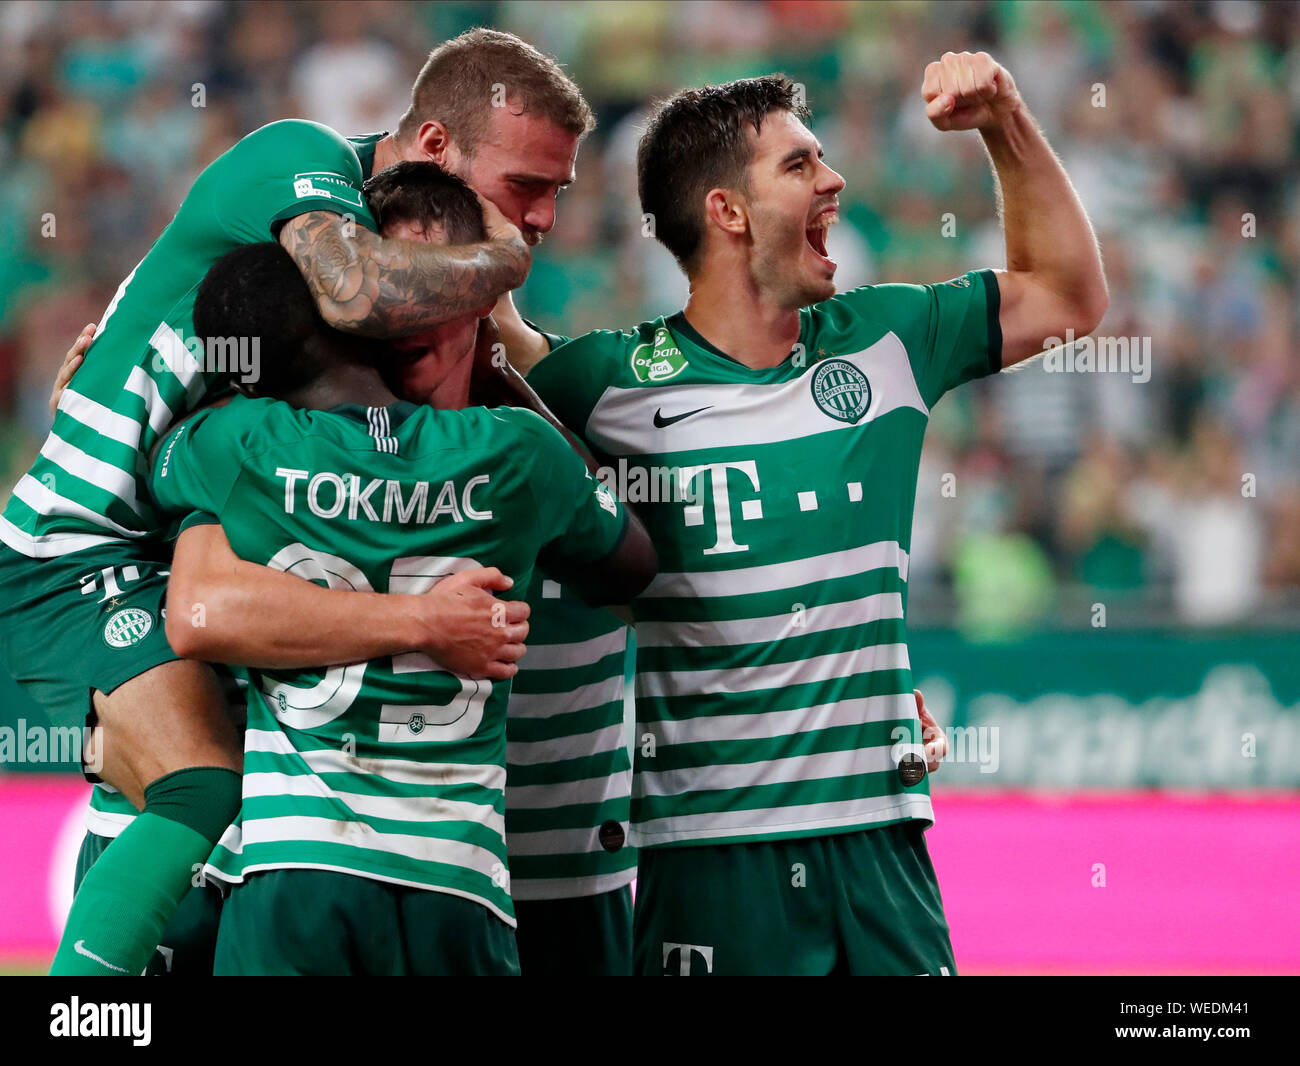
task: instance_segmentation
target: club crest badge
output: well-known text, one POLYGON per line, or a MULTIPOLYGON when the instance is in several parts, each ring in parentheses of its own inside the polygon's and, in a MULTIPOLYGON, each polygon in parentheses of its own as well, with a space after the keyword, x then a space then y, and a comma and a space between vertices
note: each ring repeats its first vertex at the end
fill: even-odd
POLYGON ((854 364, 844 359, 829 359, 818 363, 811 379, 812 395, 818 407, 831 418, 849 424, 856 424, 868 410, 871 402, 871 389, 867 376, 854 364))
POLYGON ((134 646, 144 640, 152 630, 154 623, 152 615, 144 609, 133 607, 128 607, 115 612, 107 621, 102 637, 109 647, 123 649, 134 646))

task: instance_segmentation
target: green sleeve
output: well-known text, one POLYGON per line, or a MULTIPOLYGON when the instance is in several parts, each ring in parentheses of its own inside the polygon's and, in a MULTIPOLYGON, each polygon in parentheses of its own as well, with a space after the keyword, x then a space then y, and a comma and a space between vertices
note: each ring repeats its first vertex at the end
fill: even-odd
POLYGON ((1001 370, 1002 336, 999 322, 1000 294, 996 274, 991 270, 978 270, 943 283, 923 285, 895 284, 869 286, 838 295, 828 302, 882 324, 899 336, 905 346, 919 392, 929 408, 946 392, 967 382, 1001 370))
POLYGON ((522 318, 524 324, 538 333, 547 341, 549 351, 553 351, 557 348, 569 342, 572 338, 562 335, 550 333, 544 330, 540 326, 526 318, 522 318))
POLYGON ((190 518, 196 511, 220 517, 242 467, 236 455, 238 438, 231 434, 230 417, 218 417, 227 409, 217 408, 202 412, 174 429, 164 440, 157 454, 152 473, 151 488, 156 503, 163 512, 172 517, 184 517, 183 526, 198 524, 190 518))
POLYGON ((321 209, 354 218, 358 224, 372 230, 377 229, 360 188, 366 177, 355 148, 342 136, 322 124, 294 119, 274 122, 247 135, 209 168, 204 177, 222 229, 239 243, 254 243, 275 239, 280 224, 300 214, 321 209))
POLYGON ((528 481, 534 488, 534 502, 544 545, 541 557, 557 564, 580 568, 606 557, 618 546, 626 530, 627 512, 611 491, 595 479, 587 470, 585 464, 560 433, 531 411, 517 410, 519 419, 533 463, 534 474, 528 481))
POLYGON ((528 373, 527 382, 565 426, 580 436, 584 435, 587 421, 604 391, 613 381, 627 354, 629 334, 606 330, 597 330, 567 342, 554 349, 528 373))

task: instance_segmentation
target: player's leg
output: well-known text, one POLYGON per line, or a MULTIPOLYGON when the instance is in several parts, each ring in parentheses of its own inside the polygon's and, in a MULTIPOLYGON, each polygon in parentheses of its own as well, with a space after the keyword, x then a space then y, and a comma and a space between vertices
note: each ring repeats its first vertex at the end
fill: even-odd
POLYGON ((83 751, 103 758, 91 768, 145 809, 113 842, 85 878, 71 910, 54 973, 140 973, 153 953, 162 929, 217 836, 238 808, 240 745, 210 667, 180 662, 166 641, 162 620, 167 580, 164 561, 138 556, 140 545, 109 546, 37 562, 0 545, 0 659, 21 686, 43 707, 55 727, 86 727, 94 699, 102 723, 101 742, 83 751))
POLYGON ((918 820, 830 837, 833 847, 832 860, 843 889, 839 898, 837 918, 849 972, 854 975, 957 975, 953 952, 938 884, 918 820))
POLYGON ((399 896, 400 933, 388 950, 399 949, 402 957, 396 972, 404 976, 516 976, 521 973, 514 929, 495 913, 475 900, 443 892, 387 886, 399 896))
POLYGON ((152 955, 163 930, 223 831, 239 811, 242 750, 237 731, 228 716, 220 683, 212 669, 204 664, 175 660, 157 665, 106 692, 95 692, 94 705, 102 738, 103 768, 99 775, 141 808, 141 814, 114 840, 86 876, 75 899, 51 972, 55 974, 140 973, 152 955))
POLYGON ((833 883, 824 837, 797 840, 695 847, 653 848, 640 850, 634 921, 634 972, 638 975, 823 975, 831 973, 838 961, 835 928, 827 897, 833 883))
MULTIPOLYGON (((212 976, 222 897, 215 886, 192 878, 191 888, 183 898, 161 934, 158 945, 145 970, 145 976, 212 976)), ((114 838, 87 832, 79 851, 74 889, 79 888, 83 878, 114 838)))
POLYGON ((521 973, 525 976, 630 976, 632 972, 632 901, 630 885, 619 889, 594 895, 554 900, 516 900, 514 905, 518 924, 516 934, 521 973))

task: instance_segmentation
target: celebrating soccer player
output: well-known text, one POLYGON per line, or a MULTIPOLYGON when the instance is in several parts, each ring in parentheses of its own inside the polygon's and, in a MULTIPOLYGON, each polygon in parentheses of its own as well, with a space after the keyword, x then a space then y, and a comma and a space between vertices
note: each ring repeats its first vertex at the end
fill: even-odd
MULTIPOLYGON (((235 251, 215 264, 199 290, 194 325, 203 337, 244 325, 274 348, 278 362, 248 393, 287 401, 238 398, 181 426, 163 443, 153 482, 159 505, 194 522, 219 522, 234 554, 337 589, 418 593, 454 573, 486 564, 521 577, 520 593, 537 554, 598 602, 619 601, 641 589, 653 574, 653 552, 643 531, 591 477, 560 435, 529 411, 442 411, 400 403, 383 382, 374 354, 322 323, 300 276, 279 246, 264 244, 235 251)), ((250 687, 244 794, 239 823, 213 862, 221 877, 237 884, 222 911, 215 972, 302 974, 438 974, 517 973, 504 829, 506 681, 477 680, 450 673, 420 653, 325 667, 282 640, 230 661, 259 668, 250 687)), ((204 582, 212 567, 183 544, 177 550, 169 598, 174 630, 184 632, 191 604, 222 595, 222 582, 204 582)), ((450 235, 479 209, 468 188, 448 178, 439 193, 448 205, 442 219, 450 235)), ((460 351, 439 350, 449 368, 473 357, 476 320, 447 324, 460 351)), ((209 658, 222 652, 204 635, 209 658)))
MULTIPOLYGON (((369 173, 403 159, 426 159, 443 150, 438 125, 423 118, 430 105, 426 67, 398 132, 347 139, 319 124, 295 120, 270 124, 243 139, 201 173, 172 222, 116 293, 71 384, 61 395, 53 429, 31 471, 20 480, 0 520, 0 594, 4 623, 0 650, 7 668, 58 724, 94 724, 103 734, 103 783, 92 802, 86 853, 103 852, 81 882, 52 973, 109 975, 141 973, 168 919, 239 802, 240 745, 215 673, 203 664, 178 660, 161 626, 168 561, 157 536, 158 519, 143 475, 148 451, 175 420, 200 405, 219 383, 232 338, 221 338, 216 352, 193 346, 191 309, 198 282, 216 258, 239 245, 278 239, 297 263, 327 324, 358 334, 387 337, 413 333, 477 308, 522 282, 529 264, 528 246, 552 223, 555 190, 570 178, 578 141, 591 122, 586 106, 548 74, 555 65, 530 49, 519 64, 511 135, 539 124, 564 130, 563 143, 497 191, 518 219, 518 226, 487 204, 488 240, 457 248, 378 237, 359 188, 369 173), (47 640, 53 619, 66 637, 56 646, 47 640)), ((514 674, 491 610, 505 579, 472 570, 440 584, 399 612, 388 601, 372 606, 266 572, 251 574, 248 594, 263 601, 261 621, 290 623, 304 614, 348 621, 322 633, 365 635, 364 657, 423 650, 447 667, 494 678, 514 674)), ((526 604, 513 604, 512 622, 527 616, 526 604)), ((479 152, 489 158, 494 146, 489 136, 479 152)))
POLYGON ((636 972, 643 974, 955 973, 948 930, 922 831, 933 819, 906 642, 908 551, 921 445, 930 409, 950 389, 1035 355, 1048 337, 1094 330, 1108 302, 1099 251, 1083 207, 1006 70, 986 54, 948 54, 926 68, 922 92, 927 115, 939 130, 979 130, 997 175, 1008 269, 972 271, 944 284, 868 286, 837 295, 825 241, 844 182, 824 161, 792 82, 777 75, 677 93, 656 110, 638 148, 641 208, 691 281, 685 311, 620 332, 596 331, 551 352, 541 335, 504 326, 511 353, 543 399, 602 456, 668 471, 686 492, 642 510, 659 552, 661 573, 634 605, 638 637, 633 839, 641 848, 635 923, 636 972))

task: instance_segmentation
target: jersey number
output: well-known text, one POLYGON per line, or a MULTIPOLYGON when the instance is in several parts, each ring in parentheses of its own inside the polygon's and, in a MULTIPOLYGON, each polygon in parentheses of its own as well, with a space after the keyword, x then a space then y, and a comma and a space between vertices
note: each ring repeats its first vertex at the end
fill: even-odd
MULTIPOLYGON (((383 704, 377 733, 379 742, 447 741, 468 738, 478 729, 493 684, 455 675, 462 689, 449 703, 441 705, 383 704), (426 735, 427 727, 434 727, 436 731, 426 735)), ((369 662, 327 668, 318 683, 303 687, 264 679, 263 690, 280 720, 292 728, 310 730, 341 716, 358 697, 369 662)), ((369 592, 375 591, 361 570, 343 558, 296 543, 281 550, 266 565, 337 590, 369 592)), ((480 565, 473 559, 432 556, 402 557, 392 564, 387 591, 398 594, 422 594, 449 575, 480 565)), ((425 654, 412 652, 392 657, 393 674, 433 671, 447 673, 425 654)))

